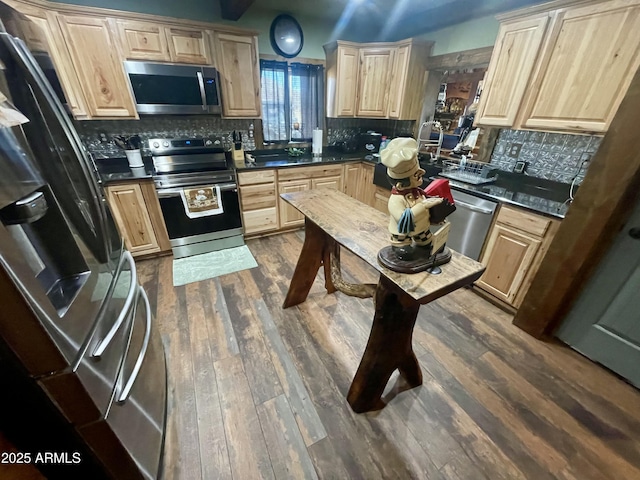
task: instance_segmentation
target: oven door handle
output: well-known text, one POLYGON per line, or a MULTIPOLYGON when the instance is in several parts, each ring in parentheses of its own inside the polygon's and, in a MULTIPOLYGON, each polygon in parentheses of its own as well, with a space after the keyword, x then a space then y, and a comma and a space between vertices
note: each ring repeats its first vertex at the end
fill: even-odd
MULTIPOLYGON (((159 198, 167 198, 180 196, 180 193, 184 190, 181 188, 169 188, 167 189, 158 189, 157 194, 159 198)), ((237 191, 237 183, 228 183, 226 184, 218 184, 220 191, 237 191)), ((186 187, 189 188, 196 188, 194 187, 186 187)))

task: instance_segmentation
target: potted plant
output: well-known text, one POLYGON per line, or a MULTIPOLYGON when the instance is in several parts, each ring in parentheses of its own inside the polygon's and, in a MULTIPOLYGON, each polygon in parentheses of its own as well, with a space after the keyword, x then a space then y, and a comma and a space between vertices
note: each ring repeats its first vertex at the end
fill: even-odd
POLYGON ((127 157, 130 167, 135 168, 144 166, 142 159, 140 148, 141 146, 141 140, 139 135, 123 136, 125 135, 114 136, 114 142, 121 148, 125 150, 126 157, 127 157))

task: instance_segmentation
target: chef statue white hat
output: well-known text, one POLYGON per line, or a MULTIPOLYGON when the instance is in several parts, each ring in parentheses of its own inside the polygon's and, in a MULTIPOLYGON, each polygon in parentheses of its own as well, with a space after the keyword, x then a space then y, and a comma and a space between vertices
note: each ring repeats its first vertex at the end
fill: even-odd
POLYGON ((387 167, 387 172, 388 176, 394 179, 403 179, 414 175, 418 170, 423 174, 426 172, 420 168, 419 162, 417 157, 418 145, 416 139, 405 137, 399 137, 390 141, 385 149, 380 153, 381 159, 381 163, 387 167))

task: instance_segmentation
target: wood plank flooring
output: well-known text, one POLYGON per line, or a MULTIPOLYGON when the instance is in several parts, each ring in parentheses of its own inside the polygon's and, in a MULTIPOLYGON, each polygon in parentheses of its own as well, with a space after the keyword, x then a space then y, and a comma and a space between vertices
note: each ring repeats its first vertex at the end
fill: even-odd
MULTIPOLYGON (((516 479, 615 480, 640 478, 640 392, 560 343, 541 343, 510 324, 513 318, 464 288, 421 308, 414 334, 414 349, 423 369, 424 385, 410 391, 396 372, 383 394, 387 405, 381 412, 353 414, 345 398, 365 346, 373 317, 373 302, 335 293, 327 296, 320 272, 305 303, 285 310, 281 308, 304 237, 300 231, 247 242, 260 267, 180 287, 172 287, 172 259, 166 257, 138 262, 140 278, 149 295, 165 346, 169 373, 169 409, 163 479, 394 479, 507 480, 516 479)), ((345 281, 377 282, 376 272, 352 255, 342 254, 345 281)))

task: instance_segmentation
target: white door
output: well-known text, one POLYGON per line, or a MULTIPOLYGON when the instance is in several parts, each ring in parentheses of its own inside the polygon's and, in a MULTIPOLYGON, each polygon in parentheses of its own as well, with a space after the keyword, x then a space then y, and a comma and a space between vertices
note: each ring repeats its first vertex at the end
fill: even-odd
POLYGON ((640 388, 640 203, 638 203, 631 217, 618 235, 612 247, 581 294, 576 304, 559 329, 556 335, 576 350, 614 371, 640 388))

